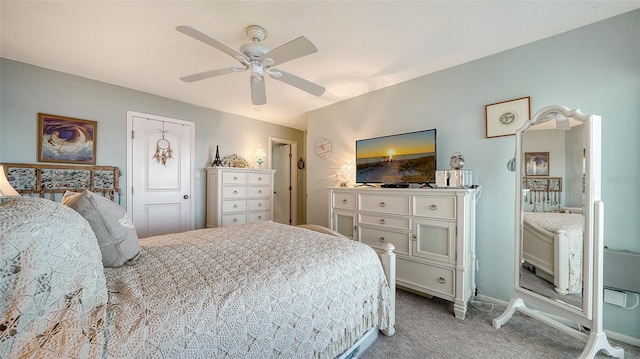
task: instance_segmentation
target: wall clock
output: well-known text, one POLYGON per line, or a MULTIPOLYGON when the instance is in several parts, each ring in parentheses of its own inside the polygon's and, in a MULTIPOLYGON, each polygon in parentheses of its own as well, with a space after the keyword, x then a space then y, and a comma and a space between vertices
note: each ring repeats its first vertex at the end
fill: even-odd
POLYGON ((322 139, 318 141, 316 145, 315 152, 318 157, 322 159, 329 157, 332 149, 330 141, 326 139, 322 139))

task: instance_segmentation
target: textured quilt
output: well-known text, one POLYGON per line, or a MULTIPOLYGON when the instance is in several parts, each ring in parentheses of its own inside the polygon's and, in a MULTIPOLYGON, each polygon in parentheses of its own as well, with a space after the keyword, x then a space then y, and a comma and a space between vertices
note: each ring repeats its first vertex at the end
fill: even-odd
MULTIPOLYGON (((99 251, 93 249, 96 243, 87 223, 79 215, 76 223, 65 218, 57 226, 51 226, 36 212, 21 226, 26 228, 16 236, 4 235, 1 279, 3 319, 0 323, 0 358, 212 358, 221 357, 254 358, 286 357, 293 358, 330 358, 340 354, 372 327, 387 329, 390 306, 389 290, 377 254, 369 247, 360 243, 295 227, 269 222, 261 222, 231 227, 200 230, 141 239, 142 254, 134 265, 117 268, 106 268, 102 277, 99 251), (89 237, 87 248, 83 240, 69 242, 69 236, 89 237)), ((2 229, 13 230, 21 214, 4 207, 2 229)), ((53 210, 71 217, 73 213, 53 206, 39 209, 43 214, 53 210)))
POLYGON ((109 357, 135 356, 202 358, 223 357, 251 357, 255 358, 278 357, 333 357, 346 349, 367 330, 375 325, 383 329, 388 326, 389 292, 377 254, 370 248, 357 242, 271 222, 258 222, 246 225, 193 231, 188 234, 174 234, 142 239, 143 252, 142 261, 132 266, 105 270, 110 297, 109 302, 109 341, 106 349, 109 357))

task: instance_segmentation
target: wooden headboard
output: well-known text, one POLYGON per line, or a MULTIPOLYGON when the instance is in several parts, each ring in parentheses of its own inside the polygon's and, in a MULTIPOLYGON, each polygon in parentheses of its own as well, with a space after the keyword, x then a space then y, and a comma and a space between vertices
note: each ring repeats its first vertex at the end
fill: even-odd
POLYGON ((22 195, 40 197, 58 201, 66 191, 73 191, 77 192, 87 190, 97 193, 115 202, 120 204, 121 190, 119 185, 120 171, 118 167, 110 166, 78 166, 35 164, 2 163, 8 180, 15 190, 22 195))

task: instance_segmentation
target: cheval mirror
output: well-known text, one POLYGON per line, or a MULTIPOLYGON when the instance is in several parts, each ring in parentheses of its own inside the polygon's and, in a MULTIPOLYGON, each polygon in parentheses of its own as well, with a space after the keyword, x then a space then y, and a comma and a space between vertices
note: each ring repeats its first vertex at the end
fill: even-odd
POLYGON ((625 354, 622 348, 611 346, 603 330, 602 317, 603 289, 603 229, 604 205, 601 200, 601 121, 600 116, 583 114, 579 111, 556 105, 542 108, 516 132, 515 172, 516 176, 516 202, 514 291, 510 302, 504 313, 493 321, 493 327, 499 328, 508 321, 517 310, 587 343, 579 358, 592 358, 601 350, 614 357, 622 358, 625 354))

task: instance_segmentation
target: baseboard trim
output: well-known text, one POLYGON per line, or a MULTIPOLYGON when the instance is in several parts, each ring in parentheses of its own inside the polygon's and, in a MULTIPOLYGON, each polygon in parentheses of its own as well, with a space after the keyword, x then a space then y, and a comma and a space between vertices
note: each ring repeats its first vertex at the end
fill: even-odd
POLYGON ((635 346, 640 347, 640 338, 637 338, 605 329, 604 330, 608 338, 621 342, 635 346))
MULTIPOLYGON (((633 337, 610 330, 604 329, 604 331, 609 339, 615 340, 621 342, 631 345, 635 346, 640 347, 640 338, 633 337)), ((508 302, 481 294, 481 295, 487 302, 498 306, 507 307, 509 303, 508 302)), ((562 319, 552 315, 545 313, 545 315, 549 315, 551 317, 562 319)), ((475 300, 479 300, 478 295, 475 300)))

